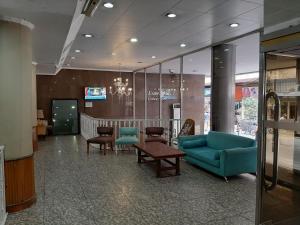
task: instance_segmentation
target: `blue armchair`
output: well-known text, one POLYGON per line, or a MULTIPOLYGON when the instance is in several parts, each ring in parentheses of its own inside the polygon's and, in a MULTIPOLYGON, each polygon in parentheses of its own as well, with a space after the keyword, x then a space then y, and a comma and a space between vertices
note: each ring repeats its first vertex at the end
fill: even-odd
POLYGON ((117 146, 117 150, 119 150, 119 147, 122 146, 122 147, 125 145, 131 145, 139 143, 139 137, 138 132, 139 134, 139 130, 138 128, 130 127, 121 127, 119 130, 119 138, 116 139, 115 143, 117 146))

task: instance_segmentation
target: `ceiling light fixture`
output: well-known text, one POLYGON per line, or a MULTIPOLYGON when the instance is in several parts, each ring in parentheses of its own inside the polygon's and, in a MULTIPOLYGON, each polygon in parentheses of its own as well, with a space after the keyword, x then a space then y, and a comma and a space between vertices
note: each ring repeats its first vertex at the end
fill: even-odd
POLYGON ((110 9, 114 7, 114 4, 110 2, 106 2, 102 5, 106 8, 109 8, 110 9))
POLYGON ((134 37, 135 38, 131 38, 130 41, 132 43, 137 43, 138 41, 138 39, 134 37))
POLYGON ((70 58, 73 60, 76 58, 73 56, 70 58))
POLYGON ((232 23, 228 25, 232 28, 235 28, 239 26, 239 23, 232 23))
POLYGON ((171 13, 168 13, 165 15, 169 18, 175 18, 177 15, 175 13, 169 12, 171 13))
POLYGON ((94 36, 91 34, 84 34, 83 36, 86 38, 92 38, 94 36))
POLYGON ((181 43, 180 46, 182 48, 186 47, 186 44, 185 43, 181 43))
POLYGON ((78 49, 75 50, 76 53, 80 53, 82 51, 78 49))
POLYGON ((116 56, 116 53, 114 52, 112 52, 112 56, 116 56))
POLYGON ((150 57, 153 59, 154 59, 157 57, 155 56, 150 57))

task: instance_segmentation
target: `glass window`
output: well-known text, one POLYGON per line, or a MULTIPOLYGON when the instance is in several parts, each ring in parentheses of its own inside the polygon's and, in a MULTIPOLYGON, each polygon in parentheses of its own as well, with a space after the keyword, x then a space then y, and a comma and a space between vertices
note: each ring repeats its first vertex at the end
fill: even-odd
POLYGON ((145 70, 136 72, 135 77, 135 117, 138 119, 144 119, 145 117, 145 75, 144 71, 145 70))
POLYGON ((162 115, 162 119, 168 120, 169 119, 173 119, 177 120, 173 123, 172 121, 171 132, 171 136, 176 138, 180 130, 181 111, 180 104, 180 59, 175 59, 170 61, 169 61, 162 64, 162 84, 161 95, 162 107, 161 111, 162 115))
POLYGON ((160 89, 160 76, 159 65, 148 68, 146 71, 146 75, 147 83, 146 81, 147 87, 147 119, 159 119, 160 115, 160 89))
POLYGON ((195 133, 197 134, 204 133, 204 131, 209 131, 210 109, 210 94, 208 93, 211 89, 205 89, 205 77, 210 76, 211 64, 211 51, 212 50, 208 49, 203 51, 188 55, 183 57, 183 67, 182 90, 182 119, 185 120, 189 118, 195 120, 195 133))

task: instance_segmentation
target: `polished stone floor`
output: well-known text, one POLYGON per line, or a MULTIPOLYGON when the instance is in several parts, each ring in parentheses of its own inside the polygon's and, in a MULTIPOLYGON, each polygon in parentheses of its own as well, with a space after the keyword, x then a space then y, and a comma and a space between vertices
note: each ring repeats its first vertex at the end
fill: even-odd
POLYGON ((124 152, 117 155, 110 153, 105 156, 94 148, 88 157, 85 151, 86 147, 84 139, 79 136, 62 136, 58 137, 49 137, 44 141, 40 141, 39 151, 35 153, 37 203, 31 208, 19 213, 9 215, 6 225, 105 225, 160 225, 164 224, 171 225, 250 225, 254 225, 255 197, 255 179, 249 174, 231 178, 229 183, 225 183, 222 179, 186 163, 182 160, 182 171, 181 176, 156 179, 154 170, 148 165, 138 165, 135 153, 124 152))

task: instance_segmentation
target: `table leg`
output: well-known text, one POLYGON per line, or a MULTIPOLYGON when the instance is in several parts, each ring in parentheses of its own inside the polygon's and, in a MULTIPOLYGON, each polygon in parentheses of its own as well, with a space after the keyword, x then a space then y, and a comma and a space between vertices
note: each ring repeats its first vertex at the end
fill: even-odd
POLYGON ((180 159, 178 156, 176 159, 176 175, 180 175, 180 159))
POLYGON ((138 163, 141 163, 141 157, 142 159, 141 154, 141 152, 138 148, 137 152, 138 150, 138 163))
POLYGON ((161 167, 161 160, 156 160, 156 173, 157 177, 160 177, 161 167))
POLYGON ((87 154, 89 154, 89 143, 87 141, 87 154))

